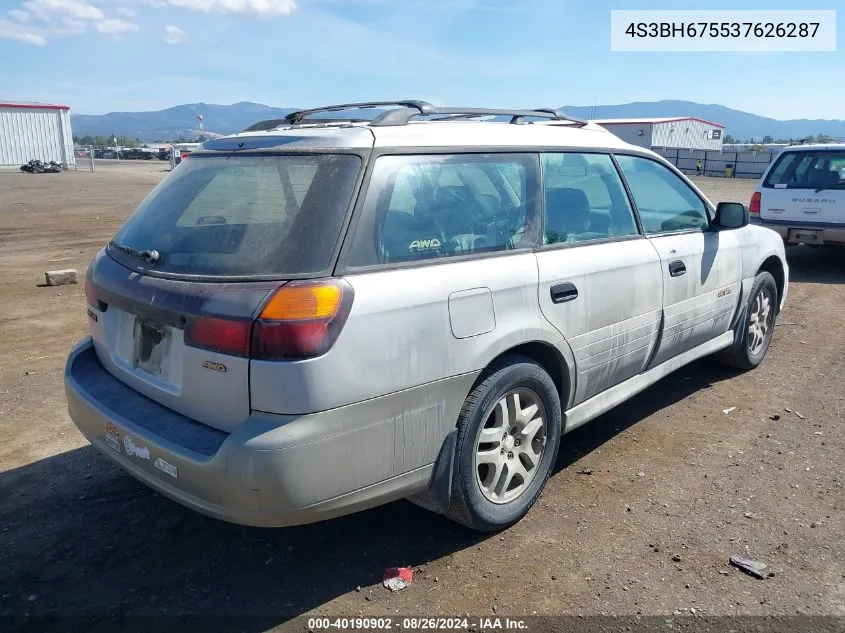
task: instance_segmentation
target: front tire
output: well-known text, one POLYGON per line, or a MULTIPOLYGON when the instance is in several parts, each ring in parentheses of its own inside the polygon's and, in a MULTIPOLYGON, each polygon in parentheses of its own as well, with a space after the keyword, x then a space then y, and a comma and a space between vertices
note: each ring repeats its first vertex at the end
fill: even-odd
POLYGON ((737 327, 743 328, 741 336, 736 337, 732 346, 719 353, 719 358, 726 366, 745 371, 756 368, 763 360, 773 337, 775 320, 779 303, 777 286, 772 274, 764 271, 757 275, 751 290, 745 317, 737 327))
POLYGON ((527 357, 514 355, 503 358, 486 370, 467 398, 458 420, 450 505, 445 514, 452 519, 475 530, 489 532, 503 529, 517 522, 529 511, 542 491, 554 465, 562 431, 562 412, 557 387, 543 367, 527 357))

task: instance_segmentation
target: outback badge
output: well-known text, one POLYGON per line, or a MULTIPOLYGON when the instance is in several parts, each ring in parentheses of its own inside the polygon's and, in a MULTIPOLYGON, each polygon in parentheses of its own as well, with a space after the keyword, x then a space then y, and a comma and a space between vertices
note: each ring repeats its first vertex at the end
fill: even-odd
POLYGON ((225 372, 228 370, 224 364, 215 362, 207 360, 202 363, 202 365, 204 368, 219 372, 225 372))

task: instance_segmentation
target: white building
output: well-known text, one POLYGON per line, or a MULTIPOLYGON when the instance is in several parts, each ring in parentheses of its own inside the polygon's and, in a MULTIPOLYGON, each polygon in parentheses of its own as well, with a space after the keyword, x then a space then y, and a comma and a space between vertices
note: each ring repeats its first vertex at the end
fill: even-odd
POLYGON ((0 166, 19 166, 33 159, 38 159, 45 162, 56 161, 69 167, 75 165, 69 106, 38 103, 4 102, 0 101, 0 166))
POLYGON ((721 151, 725 127, 720 124, 693 117, 665 117, 663 118, 609 119, 595 120, 594 122, 604 127, 626 142, 649 149, 662 148, 721 151))

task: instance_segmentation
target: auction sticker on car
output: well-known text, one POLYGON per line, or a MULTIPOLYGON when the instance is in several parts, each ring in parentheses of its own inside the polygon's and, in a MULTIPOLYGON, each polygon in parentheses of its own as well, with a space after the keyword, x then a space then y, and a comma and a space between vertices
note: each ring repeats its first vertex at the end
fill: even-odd
POLYGON ((105 434, 104 438, 107 445, 117 452, 121 453, 120 435, 116 425, 110 421, 106 421, 105 426, 105 434))
POLYGON ((178 478, 178 474, 177 467, 168 463, 168 462, 163 459, 159 457, 154 462, 154 466, 158 469, 166 473, 174 478, 178 478))
POLYGON ((140 459, 146 460, 150 460, 150 452, 148 447, 136 444, 130 436, 124 434, 123 445, 127 455, 133 455, 140 459))

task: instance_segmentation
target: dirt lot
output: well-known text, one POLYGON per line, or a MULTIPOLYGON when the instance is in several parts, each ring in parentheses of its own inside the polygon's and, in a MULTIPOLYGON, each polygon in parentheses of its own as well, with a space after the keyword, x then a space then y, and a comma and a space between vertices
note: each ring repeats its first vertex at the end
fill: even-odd
MULTIPOLYGON (((604 417, 564 438, 557 468, 538 506, 521 523, 501 535, 482 537, 404 502, 322 524, 289 529, 261 530, 225 524, 193 513, 150 491, 95 452, 72 426, 66 412, 61 376, 67 352, 87 331, 82 285, 42 288, 43 270, 74 267, 81 272, 146 192, 166 174, 161 164, 128 164, 86 173, 35 176, 0 172, 0 592, 0 615, 49 614, 108 617, 115 613, 214 616, 256 616, 236 621, 242 630, 269 630, 294 615, 310 613, 350 616, 379 614, 504 615, 556 614, 697 615, 827 614, 845 616, 845 421, 845 359, 845 254, 802 248, 789 249, 792 289, 766 362, 758 371, 735 376, 704 360, 678 372, 604 417), (383 569, 406 564, 418 570, 412 587, 395 595, 380 586, 383 569), (727 566, 730 554, 766 561, 775 576, 758 581, 727 566)), ((698 179, 712 199, 748 201, 754 182, 698 179)))

